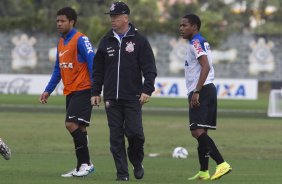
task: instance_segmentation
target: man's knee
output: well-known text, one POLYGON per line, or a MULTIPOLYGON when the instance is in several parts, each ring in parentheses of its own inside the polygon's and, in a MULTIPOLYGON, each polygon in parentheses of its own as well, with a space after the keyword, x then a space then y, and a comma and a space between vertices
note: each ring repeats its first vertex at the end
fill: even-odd
POLYGON ((145 139, 145 137, 143 133, 139 133, 141 134, 138 134, 130 136, 127 137, 129 144, 131 144, 144 145, 145 139))
POLYGON ((78 127, 79 129, 79 125, 77 123, 71 122, 65 122, 65 126, 67 130, 71 133, 74 132, 78 127))
POLYGON ((192 136, 196 139, 202 135, 202 133, 203 133, 207 132, 203 129, 194 129, 196 130, 191 130, 191 132, 192 136))

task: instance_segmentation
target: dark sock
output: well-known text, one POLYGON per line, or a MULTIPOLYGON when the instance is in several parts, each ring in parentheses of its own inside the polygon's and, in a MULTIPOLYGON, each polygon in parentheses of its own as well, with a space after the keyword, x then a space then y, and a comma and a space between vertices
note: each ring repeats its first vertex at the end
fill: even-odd
POLYGON ((222 156, 218 150, 213 140, 205 133, 204 133, 200 135, 197 140, 198 140, 200 146, 198 147, 202 147, 202 146, 208 149, 209 150, 209 154, 214 161, 218 164, 216 165, 223 163, 224 161, 223 157, 222 156))
POLYGON ((90 164, 90 158, 88 146, 89 142, 88 138, 88 134, 86 130, 85 132, 83 132, 85 136, 86 140, 86 145, 87 155, 86 153, 87 162, 85 163, 90 164))
POLYGON ((87 140, 87 147, 89 143, 88 137, 88 134, 86 130, 85 132, 83 132, 87 140))
POLYGON ((206 171, 208 170, 209 154, 209 150, 205 148, 199 147, 198 148, 198 154, 200 166, 200 171, 206 171))
POLYGON ((76 155, 77 159, 77 171, 81 165, 81 164, 85 163, 90 164, 89 159, 89 153, 87 145, 87 140, 85 135, 79 128, 72 132, 71 134, 73 138, 75 146, 76 155))

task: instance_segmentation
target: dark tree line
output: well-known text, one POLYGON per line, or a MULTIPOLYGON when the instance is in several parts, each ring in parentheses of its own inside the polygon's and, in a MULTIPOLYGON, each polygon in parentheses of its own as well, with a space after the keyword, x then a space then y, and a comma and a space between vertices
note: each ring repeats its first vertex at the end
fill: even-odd
MULTIPOLYGON (((151 35, 163 33, 178 36, 179 21, 182 16, 188 13, 197 13, 202 19, 203 23, 202 32, 211 40, 213 45, 217 45, 227 35, 233 32, 249 32, 254 34, 271 35, 280 35, 282 28, 282 10, 280 0, 243 0, 231 1, 227 4, 222 0, 198 0, 191 4, 177 3, 169 6, 168 1, 163 1, 165 10, 163 13, 158 9, 157 0, 124 0, 130 7, 132 13, 131 20, 141 31, 148 35, 151 35), (251 17, 261 21, 257 27, 251 27, 251 17), (266 11, 269 6, 273 6, 277 8, 274 12, 270 13, 266 11), (238 12, 234 11, 234 7, 241 5, 241 10, 238 12)), ((19 30, 31 33, 42 32, 51 35, 56 34, 55 22, 57 10, 65 6, 70 6, 77 10, 79 16, 77 26, 80 30, 84 32, 93 40, 97 43, 103 35, 109 28, 109 17, 103 14, 108 8, 113 1, 109 0, 0 0, 0 25, 1 31, 19 30)))

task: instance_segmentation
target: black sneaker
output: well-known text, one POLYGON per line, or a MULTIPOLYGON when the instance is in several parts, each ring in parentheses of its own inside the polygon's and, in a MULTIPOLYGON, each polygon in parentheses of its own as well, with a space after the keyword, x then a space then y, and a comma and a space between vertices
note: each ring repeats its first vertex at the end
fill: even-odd
POLYGON ((118 177, 117 176, 116 181, 129 181, 129 177, 118 177))
POLYGON ((134 175, 136 179, 142 179, 144 175, 144 169, 142 164, 140 167, 138 167, 134 168, 134 175))

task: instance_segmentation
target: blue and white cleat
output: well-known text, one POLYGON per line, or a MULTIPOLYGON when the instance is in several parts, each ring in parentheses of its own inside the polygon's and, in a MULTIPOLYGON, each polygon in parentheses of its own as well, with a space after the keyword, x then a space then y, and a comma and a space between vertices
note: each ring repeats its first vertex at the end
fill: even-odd
POLYGON ((63 177, 73 177, 73 173, 77 172, 76 169, 76 168, 72 170, 65 174, 60 175, 63 177))
POLYGON ((72 175, 76 177, 80 177, 87 176, 89 174, 94 172, 95 170, 94 165, 92 163, 89 165, 85 163, 86 164, 81 164, 81 165, 78 171, 73 172, 72 175))

